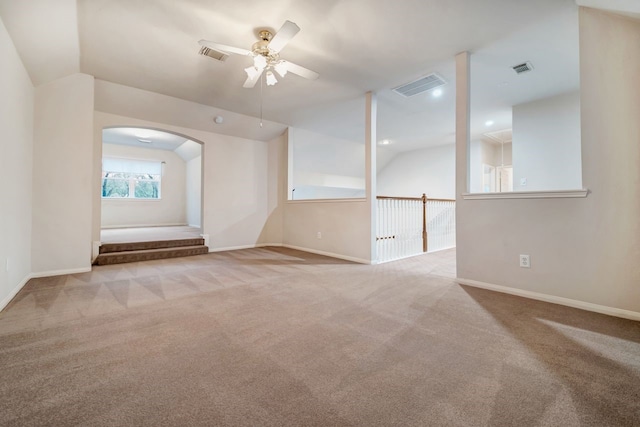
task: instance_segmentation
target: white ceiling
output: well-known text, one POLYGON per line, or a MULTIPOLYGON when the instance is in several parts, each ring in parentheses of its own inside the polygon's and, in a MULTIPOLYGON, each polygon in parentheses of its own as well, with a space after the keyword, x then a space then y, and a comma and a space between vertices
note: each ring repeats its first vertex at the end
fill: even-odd
POLYGON ((173 151, 189 140, 183 136, 152 129, 138 128, 131 128, 119 127, 117 128, 110 128, 104 129, 102 133, 103 137, 103 142, 112 144, 133 146, 145 148, 173 151))
MULTIPOLYGON (((259 117, 259 84, 253 89, 242 88, 250 58, 232 55, 224 63, 198 54, 198 40, 205 39, 248 49, 257 40, 256 31, 265 27, 276 31, 287 18, 302 29, 282 52, 282 57, 320 73, 319 80, 311 81, 289 74, 276 85, 265 89, 264 114, 265 120, 304 128, 342 138, 363 140, 364 92, 371 90, 378 94, 379 114, 378 138, 392 140, 391 150, 404 151, 453 141, 454 123, 454 54, 463 51, 491 54, 492 46, 501 46, 509 52, 508 63, 539 58, 543 52, 552 51, 554 64, 559 68, 576 61, 577 51, 573 56, 561 51, 562 41, 567 34, 567 28, 551 28, 550 21, 564 22, 577 9, 574 0, 409 0, 392 2, 387 0, 262 1, 254 0, 32 0, 26 1, 0 0, 0 14, 35 85, 78 71, 92 75, 101 80, 183 99, 253 117, 259 117), (425 94, 406 100, 389 90, 431 72, 437 72, 448 81, 442 97, 435 99, 425 94), (511 46, 509 40, 519 43, 526 39, 525 45, 511 46)), ((539 95, 537 85, 523 85, 514 97, 521 101, 539 95)), ((537 66, 535 71, 541 81, 545 79, 545 67, 537 66)), ((567 87, 556 86, 554 90, 567 90, 572 83, 567 80, 567 87)), ((237 136, 243 136, 243 126, 238 126, 237 136)), ((577 0, 603 3, 609 0, 577 0)), ((244 128, 256 125, 254 118, 244 128)), ((538 64, 548 60, 535 59, 538 64)))

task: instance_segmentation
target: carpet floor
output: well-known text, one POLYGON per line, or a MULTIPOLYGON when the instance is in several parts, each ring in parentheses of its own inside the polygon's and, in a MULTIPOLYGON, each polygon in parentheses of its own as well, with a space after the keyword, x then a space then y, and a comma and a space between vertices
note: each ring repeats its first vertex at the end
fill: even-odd
POLYGON ((213 426, 640 426, 640 323, 455 284, 455 250, 450 250, 374 266, 361 265, 282 248, 262 248, 156 261, 97 267, 87 273, 31 280, 0 315, 0 425, 213 426))

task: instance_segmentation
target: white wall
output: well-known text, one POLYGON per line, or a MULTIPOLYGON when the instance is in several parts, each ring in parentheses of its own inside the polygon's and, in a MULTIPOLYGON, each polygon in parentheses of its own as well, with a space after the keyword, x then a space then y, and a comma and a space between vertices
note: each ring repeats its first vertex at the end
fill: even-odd
POLYGON ((580 124, 580 92, 572 92, 513 106, 513 163, 514 191, 531 191, 573 189, 582 188, 580 124), (526 185, 521 185, 522 178, 526 178, 526 185))
POLYGON ((196 227, 201 227, 201 207, 202 187, 201 183, 202 169, 202 156, 199 156, 190 160, 186 164, 186 212, 188 225, 196 227))
POLYGON ((92 195, 95 190, 92 186, 93 124, 94 80, 91 75, 75 74, 38 87, 35 94, 33 194, 32 263, 32 272, 37 273, 55 273, 90 269, 91 259, 91 243, 92 195))
MULTIPOLYGON (((638 197, 640 193, 640 120, 640 90, 638 84, 638 71, 640 67, 640 22, 590 9, 580 8, 580 23, 582 160, 583 185, 591 191, 587 198, 569 199, 462 200, 461 195, 466 189, 466 168, 458 168, 457 238, 457 274, 459 278, 500 286, 510 290, 530 292, 608 307, 615 311, 626 310, 640 319, 640 205, 638 197), (518 268, 518 254, 531 255, 531 269, 518 268)), ((466 149, 464 102, 459 102, 457 126, 458 164, 464 164, 466 149)), ((459 86, 457 93, 462 98, 466 92, 464 86, 459 86)), ((457 81, 463 83, 462 61, 457 81)))
POLYGON ((344 198, 365 197, 365 167, 364 163, 365 149, 364 144, 336 138, 297 128, 289 128, 289 147, 292 152, 292 177, 290 197, 295 200, 310 199, 344 198))
POLYGON ((401 153, 395 156, 377 175, 377 188, 378 195, 385 196, 408 197, 420 197, 423 193, 432 198, 455 198, 455 144, 449 144, 401 153))
POLYGON ((4 307, 20 288, 31 272, 32 195, 33 127, 34 103, 34 90, 28 75, 3 24, 0 19, 0 127, 2 134, 0 141, 0 193, 3 199, 0 203, 0 310, 4 307))
POLYGON ((186 165, 184 160, 173 151, 162 150, 116 144, 103 143, 102 150, 102 156, 119 158, 165 162, 161 179, 161 198, 157 200, 141 200, 103 198, 101 205, 101 227, 106 228, 141 226, 183 225, 187 224, 186 213, 186 165))

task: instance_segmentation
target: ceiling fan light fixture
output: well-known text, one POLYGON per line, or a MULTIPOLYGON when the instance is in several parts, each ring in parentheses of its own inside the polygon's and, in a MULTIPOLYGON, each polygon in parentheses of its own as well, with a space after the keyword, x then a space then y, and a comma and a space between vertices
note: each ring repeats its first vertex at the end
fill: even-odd
POLYGON ((279 62, 274 65, 274 67, 275 71, 282 77, 284 78, 286 75, 288 71, 286 63, 282 62, 279 62))
POLYGON ((259 70, 263 70, 267 65, 267 58, 264 56, 259 54, 254 57, 254 64, 255 68, 259 70))
POLYGON ((266 74, 266 82, 268 86, 272 86, 276 84, 277 82, 277 80, 275 76, 272 71, 269 70, 266 74))

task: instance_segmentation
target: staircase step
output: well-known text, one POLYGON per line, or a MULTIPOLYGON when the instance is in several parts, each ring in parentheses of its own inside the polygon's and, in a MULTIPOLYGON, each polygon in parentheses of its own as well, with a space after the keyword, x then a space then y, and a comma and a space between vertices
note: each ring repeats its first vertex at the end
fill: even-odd
POLYGON ((134 250, 130 250, 119 252, 114 252, 99 254, 94 263, 95 265, 106 265, 153 260, 207 254, 209 250, 207 246, 201 245, 174 247, 154 249, 134 250))
POLYGON ((135 251, 168 248, 182 247, 204 245, 204 238, 191 238, 189 239, 167 240, 140 242, 116 243, 112 243, 102 244, 98 253, 103 254, 116 252, 135 251))

